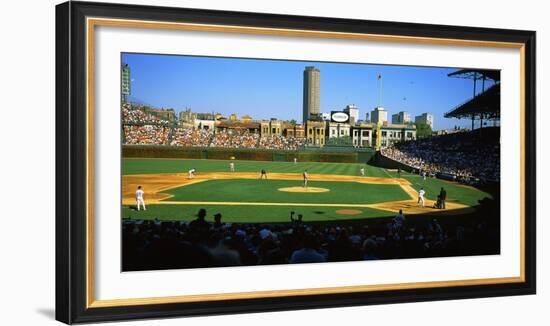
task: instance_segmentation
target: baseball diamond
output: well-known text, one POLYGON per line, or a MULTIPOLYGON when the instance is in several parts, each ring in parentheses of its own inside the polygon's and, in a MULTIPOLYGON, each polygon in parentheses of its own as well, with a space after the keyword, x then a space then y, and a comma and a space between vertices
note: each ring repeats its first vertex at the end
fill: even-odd
POLYGON ((304 211, 305 221, 322 221, 344 219, 357 219, 392 216, 402 208, 409 214, 426 214, 434 211, 434 202, 438 189, 444 186, 451 195, 445 211, 437 211, 441 215, 449 215, 471 211, 480 199, 491 196, 483 191, 456 183, 430 178, 425 181, 415 174, 402 173, 399 179, 396 171, 358 163, 316 163, 258 162, 226 160, 166 159, 147 159, 125 158, 123 162, 122 191, 123 217, 144 219, 157 218, 191 220, 199 207, 210 207, 223 215, 225 221, 261 223, 287 221, 288 210, 304 211), (135 190, 137 186, 144 188, 148 211, 135 211, 135 190), (417 191, 421 187, 427 188, 425 208, 416 204, 417 191), (310 170, 308 188, 302 187, 302 175, 299 171, 310 170), (187 171, 192 168, 197 170, 195 178, 189 179, 187 171), (267 171, 268 179, 259 179, 262 168, 267 171), (366 167, 366 176, 358 176, 359 167, 366 167), (237 172, 228 172, 229 162, 233 162, 237 172), (354 215, 348 211, 359 212, 354 215))

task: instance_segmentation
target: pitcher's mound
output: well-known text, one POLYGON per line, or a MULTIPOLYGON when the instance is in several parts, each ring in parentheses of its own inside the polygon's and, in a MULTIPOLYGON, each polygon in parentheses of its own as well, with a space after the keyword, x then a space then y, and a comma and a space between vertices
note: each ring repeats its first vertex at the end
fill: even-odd
POLYGON ((315 193, 326 192, 330 191, 329 189, 316 187, 306 187, 308 188, 300 187, 284 187, 286 188, 281 188, 277 189, 280 191, 287 192, 291 192, 310 193, 315 193))
POLYGON ((362 213, 362 211, 361 210, 351 209, 339 209, 341 210, 337 210, 336 213, 342 215, 357 215, 362 213))

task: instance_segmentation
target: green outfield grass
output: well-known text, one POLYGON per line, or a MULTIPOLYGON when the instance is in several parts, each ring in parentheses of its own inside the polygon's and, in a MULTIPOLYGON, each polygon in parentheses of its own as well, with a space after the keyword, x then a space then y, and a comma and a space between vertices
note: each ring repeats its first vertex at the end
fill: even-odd
POLYGON ((211 180, 164 191, 174 196, 166 200, 173 201, 244 202, 289 203, 315 203, 338 204, 370 204, 391 201, 405 200, 410 198, 399 185, 389 185, 365 184, 354 182, 312 181, 308 182, 308 186, 328 189, 331 191, 318 193, 296 193, 279 191, 278 188, 302 186, 302 180, 271 180, 249 179, 230 179, 228 180, 211 180))
POLYGON ((146 211, 137 211, 132 207, 123 207, 123 218, 142 219, 175 220, 189 221, 196 218, 196 214, 201 207, 207 209, 207 221, 212 222, 214 213, 222 213, 222 221, 234 223, 250 223, 259 222, 264 223, 285 222, 289 222, 289 215, 292 210, 297 214, 303 214, 303 218, 305 222, 318 221, 338 221, 354 219, 362 219, 394 216, 395 214, 385 211, 361 207, 357 208, 349 207, 321 207, 299 206, 290 207, 274 206, 267 206, 260 210, 252 209, 248 206, 203 205, 149 205, 146 211), (335 212, 342 209, 354 209, 362 211, 357 215, 343 215, 335 212))
MULTIPOLYGON (((367 176, 376 177, 392 177, 385 169, 357 163, 311 163, 275 162, 243 161, 234 161, 236 172, 260 172, 263 168, 268 173, 301 173, 307 169, 309 173, 314 174, 358 175, 361 166, 365 168, 367 176)), ((122 162, 123 175, 142 174, 173 173, 185 173, 192 168, 196 169, 198 173, 203 172, 229 172, 229 160, 173 159, 152 159, 124 158, 122 162)))

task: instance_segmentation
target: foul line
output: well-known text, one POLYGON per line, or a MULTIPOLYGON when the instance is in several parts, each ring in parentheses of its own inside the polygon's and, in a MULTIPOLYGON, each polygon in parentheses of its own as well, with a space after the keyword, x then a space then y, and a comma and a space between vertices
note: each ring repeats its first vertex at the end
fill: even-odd
POLYGON ((316 203, 284 203, 276 202, 272 203, 264 202, 211 202, 189 201, 162 201, 154 203, 156 204, 184 205, 218 205, 241 206, 304 206, 327 207, 363 207, 372 208, 373 204, 338 204, 316 203))

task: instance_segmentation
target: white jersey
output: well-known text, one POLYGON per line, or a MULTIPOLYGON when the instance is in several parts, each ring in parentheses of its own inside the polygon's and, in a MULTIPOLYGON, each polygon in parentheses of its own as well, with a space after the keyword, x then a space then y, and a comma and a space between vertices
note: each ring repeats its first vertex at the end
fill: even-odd
POLYGON ((422 198, 424 197, 425 191, 424 190, 420 190, 418 194, 419 197, 422 198))
POLYGON ((142 200, 143 199, 144 191, 142 189, 138 189, 135 194, 136 194, 136 199, 142 200))
POLYGON ((189 169, 189 174, 191 174, 195 173, 195 169, 191 169, 190 171, 189 169))

